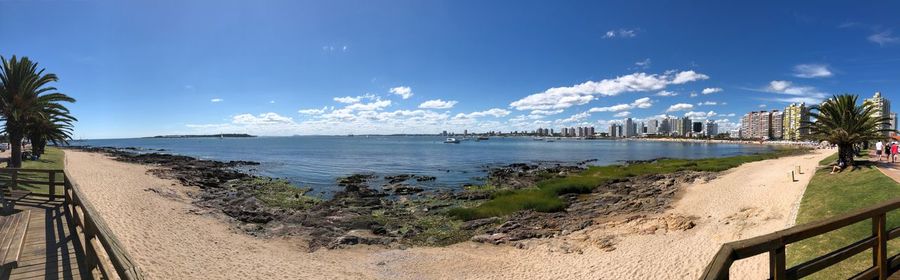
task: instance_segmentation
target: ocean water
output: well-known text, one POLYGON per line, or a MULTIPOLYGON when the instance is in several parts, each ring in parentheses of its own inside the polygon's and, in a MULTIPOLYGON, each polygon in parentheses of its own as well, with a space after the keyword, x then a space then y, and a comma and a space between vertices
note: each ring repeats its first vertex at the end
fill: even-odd
POLYGON ((698 158, 719 157, 770 151, 771 147, 760 145, 687 143, 641 141, 587 140, 564 139, 552 142, 536 141, 527 137, 495 137, 482 141, 463 141, 459 144, 444 144, 444 137, 430 136, 296 136, 289 137, 223 138, 152 138, 85 140, 73 141, 72 145, 135 147, 147 149, 165 149, 165 152, 221 161, 244 160, 260 162, 260 166, 253 166, 249 171, 255 174, 286 179, 299 186, 311 187, 316 192, 327 194, 339 189, 335 183, 337 178, 358 173, 373 173, 378 175, 411 174, 435 176, 437 180, 427 184, 427 188, 457 188, 466 183, 476 184, 482 181, 487 167, 499 166, 515 163, 529 163, 548 162, 571 163, 594 159, 593 165, 607 165, 629 160, 645 160, 663 157, 676 158, 698 158))

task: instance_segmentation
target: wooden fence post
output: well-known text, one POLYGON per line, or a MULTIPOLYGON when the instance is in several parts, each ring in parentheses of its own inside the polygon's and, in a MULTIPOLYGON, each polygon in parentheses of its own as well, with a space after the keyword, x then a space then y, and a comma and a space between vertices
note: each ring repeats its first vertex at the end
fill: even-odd
POLYGON ((54 201, 56 196, 56 182, 55 184, 56 178, 56 172, 51 170, 50 172, 49 170, 49 189, 50 201, 54 201))
POLYGON ((786 279, 786 259, 785 246, 781 246, 771 251, 770 250, 769 255, 770 279, 777 280, 781 280, 786 279))
POLYGON ((887 250, 887 245, 888 237, 886 229, 886 212, 873 217, 872 225, 873 223, 873 232, 876 238, 876 243, 873 249, 874 256, 873 257, 874 264, 877 268, 878 279, 882 280, 887 279, 888 275, 887 250))

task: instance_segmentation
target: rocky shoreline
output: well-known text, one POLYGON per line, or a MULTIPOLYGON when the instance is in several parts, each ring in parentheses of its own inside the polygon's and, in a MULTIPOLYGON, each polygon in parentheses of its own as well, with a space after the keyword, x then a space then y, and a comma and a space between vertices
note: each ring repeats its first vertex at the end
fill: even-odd
MULTIPOLYGON (((356 174, 339 179, 334 183, 343 189, 326 199, 307 195, 309 189, 295 187, 282 180, 257 176, 240 171, 238 167, 260 164, 247 161, 222 162, 150 151, 139 153, 139 148, 77 147, 82 150, 103 153, 119 161, 155 166, 149 172, 158 177, 177 180, 186 186, 198 187, 200 191, 190 198, 195 205, 223 213, 232 219, 236 228, 249 234, 261 237, 298 236, 307 239, 310 252, 324 247, 330 249, 362 244, 402 248, 410 246, 442 246, 469 240, 491 244, 512 243, 526 239, 565 236, 599 223, 624 223, 642 219, 643 215, 660 213, 671 205, 681 187, 699 180, 711 180, 716 173, 684 171, 674 173, 632 177, 607 183, 588 194, 571 194, 562 196, 567 203, 565 211, 549 213, 521 211, 507 217, 495 217, 463 222, 445 215, 450 208, 475 206, 489 199, 498 192, 534 187, 538 181, 582 171, 591 160, 568 165, 558 163, 518 164, 488 168, 484 186, 464 186, 460 191, 431 190, 421 187, 422 183, 433 181, 435 177, 407 174, 380 175, 372 174, 356 174)), ((650 224, 643 232, 662 230, 686 230, 693 227, 692 217, 675 217, 650 224)), ((598 241, 601 247, 614 248, 614 238, 598 241)))

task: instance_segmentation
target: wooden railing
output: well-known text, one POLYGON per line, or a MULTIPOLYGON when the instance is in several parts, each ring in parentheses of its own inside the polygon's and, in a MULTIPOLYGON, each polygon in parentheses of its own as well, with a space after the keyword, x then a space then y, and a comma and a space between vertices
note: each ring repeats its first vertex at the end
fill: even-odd
POLYGON ((75 226, 77 234, 85 253, 85 257, 82 265, 93 274, 95 279, 143 279, 142 274, 129 255, 122 247, 116 237, 109 229, 104 221, 88 201, 82 200, 84 196, 77 183, 63 170, 25 169, 0 168, 0 182, 9 183, 16 188, 19 184, 42 185, 48 186, 48 196, 51 201, 63 197, 65 210, 70 214, 68 221, 75 226), (58 177, 61 173, 63 177, 61 183, 64 188, 62 197, 56 194, 56 187, 60 184, 58 177), (35 178, 42 178, 46 174, 46 180, 35 180, 35 178))
POLYGON ((706 268, 700 279, 728 279, 731 266, 735 261, 766 253, 769 257, 769 279, 796 279, 804 277, 836 264, 861 252, 872 249, 872 266, 850 278, 853 279, 886 279, 892 270, 900 265, 900 254, 887 258, 887 241, 900 237, 900 227, 887 229, 886 220, 886 214, 891 211, 900 208, 900 199, 895 199, 877 205, 862 209, 843 215, 817 222, 793 227, 766 235, 724 244, 706 268), (824 255, 791 267, 786 268, 786 246, 790 244, 846 227, 865 220, 872 220, 872 235, 824 255))

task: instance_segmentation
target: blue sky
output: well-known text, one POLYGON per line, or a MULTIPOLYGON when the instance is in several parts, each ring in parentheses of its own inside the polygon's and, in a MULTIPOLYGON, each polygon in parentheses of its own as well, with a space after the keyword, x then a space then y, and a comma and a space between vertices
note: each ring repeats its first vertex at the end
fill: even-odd
POLYGON ((628 116, 642 120, 665 114, 715 120, 728 128, 746 111, 780 109, 794 101, 814 102, 832 94, 849 92, 868 97, 878 90, 891 100, 897 98, 900 84, 900 4, 877 1, 830 2, 823 1, 535 1, 0 1, 1 55, 29 56, 60 77, 59 89, 79 100, 70 107, 78 118, 75 138, 137 137, 161 134, 245 132, 262 135, 377 133, 437 133, 441 131, 533 130, 539 127, 594 125, 603 131, 609 122, 628 116))

